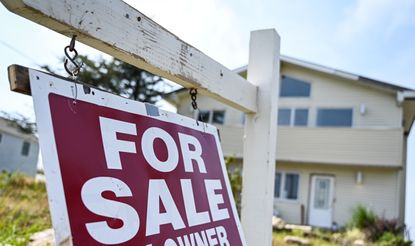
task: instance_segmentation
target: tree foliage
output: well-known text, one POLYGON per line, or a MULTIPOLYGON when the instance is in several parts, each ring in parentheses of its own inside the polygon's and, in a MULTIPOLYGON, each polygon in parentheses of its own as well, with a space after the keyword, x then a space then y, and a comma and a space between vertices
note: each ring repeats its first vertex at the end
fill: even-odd
POLYGON ((19 129, 22 132, 28 134, 33 134, 37 132, 36 123, 31 121, 29 118, 21 114, 16 113, 12 114, 8 113, 4 111, 0 111, 0 117, 6 120, 7 120, 7 124, 12 127, 19 129))
MULTIPOLYGON (((146 71, 142 70, 120 60, 114 58, 110 60, 103 59, 93 60, 85 56, 80 55, 78 58, 83 64, 82 68, 79 74, 78 79, 83 82, 104 90, 138 101, 151 103, 155 103, 159 100, 165 89, 168 85, 163 81, 161 77, 152 74, 146 71)), ((48 66, 43 66, 41 67, 52 73, 55 72, 48 66)))
POLYGON ((238 214, 240 215, 241 211, 241 202, 242 182, 242 178, 241 171, 240 167, 236 167, 232 168, 231 166, 233 165, 234 158, 230 157, 225 157, 225 164, 227 168, 227 172, 231 187, 234 199, 238 214))

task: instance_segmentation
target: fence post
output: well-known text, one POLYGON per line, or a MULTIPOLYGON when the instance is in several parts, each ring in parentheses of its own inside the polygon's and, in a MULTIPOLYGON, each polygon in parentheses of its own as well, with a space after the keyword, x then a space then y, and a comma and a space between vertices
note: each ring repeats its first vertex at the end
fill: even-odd
POLYGON ((248 245, 272 245, 272 221, 274 184, 276 152, 277 132, 277 109, 279 85, 279 78, 280 64, 279 60, 280 38, 277 32, 273 29, 266 30, 260 30, 251 32, 249 53, 248 76, 247 80, 258 87, 257 96, 257 113, 246 114, 245 127, 243 165, 242 206, 242 212, 241 216, 242 224, 248 245))

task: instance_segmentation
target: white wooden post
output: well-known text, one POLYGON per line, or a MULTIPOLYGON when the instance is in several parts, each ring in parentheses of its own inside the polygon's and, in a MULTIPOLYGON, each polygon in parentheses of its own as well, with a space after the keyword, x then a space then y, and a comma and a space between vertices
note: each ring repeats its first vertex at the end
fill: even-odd
POLYGON ((280 67, 279 60, 280 38, 274 29, 255 31, 251 32, 249 57, 248 72, 248 80, 258 87, 257 102, 257 113, 246 114, 244 144, 243 169, 242 210, 241 218, 244 231, 248 245, 272 245, 272 222, 274 187, 277 133, 277 109, 279 85, 279 73, 280 67))

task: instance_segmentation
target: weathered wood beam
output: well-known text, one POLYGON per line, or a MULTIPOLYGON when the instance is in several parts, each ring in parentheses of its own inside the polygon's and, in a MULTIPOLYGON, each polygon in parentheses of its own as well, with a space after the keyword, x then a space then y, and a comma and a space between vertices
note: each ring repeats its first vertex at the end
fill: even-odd
POLYGON ((0 0, 10 11, 67 36, 77 35, 77 40, 133 65, 175 82, 187 88, 196 87, 200 93, 207 95, 245 112, 256 112, 257 94, 257 88, 241 77, 220 64, 200 51, 183 41, 143 14, 127 4, 121 1, 104 0, 96 1, 73 0, 69 1, 57 0, 0 0))
POLYGON ((10 87, 10 90, 13 91, 27 95, 31 95, 30 85, 29 74, 29 69, 25 67, 18 65, 10 65, 8 68, 8 75, 10 87))

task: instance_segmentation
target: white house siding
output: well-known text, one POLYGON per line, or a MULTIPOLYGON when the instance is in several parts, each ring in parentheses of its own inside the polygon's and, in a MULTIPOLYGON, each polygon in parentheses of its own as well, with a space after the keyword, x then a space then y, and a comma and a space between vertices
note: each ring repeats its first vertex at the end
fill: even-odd
POLYGON ((11 134, 4 132, 0 130, 0 134, 2 135, 0 145, 0 170, 5 170, 9 172, 13 172, 17 171, 25 173, 32 176, 35 176, 37 168, 39 149, 38 143, 34 141, 31 136, 26 138, 21 137, 11 134), (26 156, 21 155, 22 147, 24 141, 28 141, 30 143, 29 154, 26 156))
POLYGON ((282 74, 306 81, 311 83, 311 94, 309 98, 280 98, 279 103, 279 107, 304 107, 310 109, 309 118, 309 126, 315 126, 317 108, 353 108, 353 128, 373 128, 377 127, 384 128, 398 128, 402 127, 402 107, 398 106, 396 99, 396 93, 383 91, 382 89, 363 85, 357 82, 318 72, 292 65, 283 64, 282 74), (365 115, 360 114, 360 108, 363 103, 366 109, 365 115))
MULTIPOLYGON (((310 162, 319 163, 356 165, 389 166, 402 167, 403 138, 403 129, 361 129, 339 128, 295 128, 279 127, 277 139, 277 160, 284 161, 310 162)), ((242 157, 243 145, 243 126, 219 126, 218 127, 222 140, 221 144, 225 155, 237 157, 242 157)))
POLYGON ((398 178, 397 176, 398 170, 394 168, 368 167, 337 166, 333 165, 311 164, 288 163, 283 163, 277 162, 277 171, 298 173, 300 177, 299 192, 299 197, 297 201, 287 201, 276 199, 274 204, 276 209, 281 213, 283 219, 291 223, 301 223, 301 205, 305 206, 305 216, 304 220, 307 224, 311 174, 331 175, 335 178, 335 182, 333 216, 333 220, 340 225, 344 225, 349 221, 353 209, 359 204, 363 205, 373 210, 380 216, 384 216, 387 218, 398 218, 399 214, 398 193, 398 178), (363 184, 360 185, 356 184, 356 174, 359 170, 363 173, 363 184))
MULTIPOLYGON (((281 70, 281 74, 306 81, 311 83, 311 94, 309 98, 279 98, 279 108, 309 108, 309 127, 315 127, 317 108, 353 108, 353 128, 402 128, 403 114, 402 106, 398 105, 396 98, 396 92, 385 90, 379 87, 369 86, 364 85, 356 81, 349 80, 320 72, 285 63, 284 62, 281 70), (363 104, 366 110, 364 114, 359 113, 363 104)), ((225 125, 242 125, 242 113, 228 106, 209 98, 199 95, 197 100, 200 109, 219 110, 226 110, 225 117, 225 125)), ((186 93, 181 93, 178 97, 178 113, 187 116, 193 116, 193 110, 190 104, 190 96, 186 93)))

